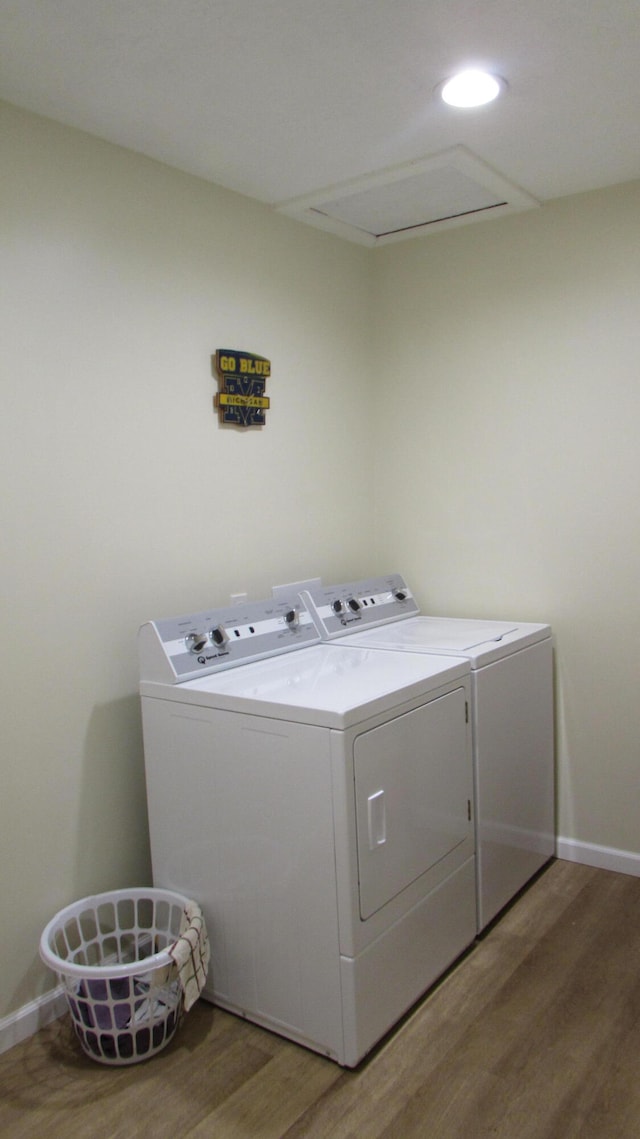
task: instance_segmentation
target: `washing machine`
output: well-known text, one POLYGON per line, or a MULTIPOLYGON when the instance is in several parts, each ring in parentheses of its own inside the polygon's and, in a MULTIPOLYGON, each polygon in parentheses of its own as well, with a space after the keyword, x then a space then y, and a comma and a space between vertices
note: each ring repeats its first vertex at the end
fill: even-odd
MULTIPOLYGON (((476 833, 477 927, 480 933, 555 852, 554 698, 552 633, 548 624, 431 617, 421 615, 411 589, 399 574, 325 587, 318 579, 297 584, 324 640, 340 646, 350 645, 411 654, 434 653, 464 657, 470 662, 471 674, 476 833)), ((274 588, 274 595, 291 593, 289 586, 274 588)))
POLYGON ((304 600, 284 598, 148 622, 139 631, 140 681, 148 807, 154 883, 194 897, 204 910, 213 956, 203 996, 215 1003, 352 1068, 475 939, 475 849, 470 711, 470 667, 467 659, 323 644, 304 600))

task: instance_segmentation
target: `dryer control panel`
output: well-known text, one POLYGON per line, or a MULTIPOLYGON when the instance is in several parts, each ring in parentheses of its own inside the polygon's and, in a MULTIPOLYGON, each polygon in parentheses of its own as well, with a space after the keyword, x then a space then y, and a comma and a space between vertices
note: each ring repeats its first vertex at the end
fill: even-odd
POLYGON ((220 609, 212 609, 199 613, 147 622, 139 630, 138 639, 141 680, 176 683, 298 649, 319 642, 320 636, 304 600, 294 593, 291 597, 244 603, 220 609))
POLYGON ((419 613, 419 609, 411 591, 399 573, 386 576, 329 586, 311 584, 300 593, 301 598, 308 607, 323 640, 344 636, 349 633, 414 616, 419 613))

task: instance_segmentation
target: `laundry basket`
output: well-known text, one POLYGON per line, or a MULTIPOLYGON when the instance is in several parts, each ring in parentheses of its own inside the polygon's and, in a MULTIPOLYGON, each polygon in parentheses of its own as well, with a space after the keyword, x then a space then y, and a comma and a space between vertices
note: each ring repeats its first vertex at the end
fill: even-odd
POLYGON ((180 934, 181 922, 188 899, 174 892, 149 888, 104 893, 82 899, 59 912, 44 929, 40 943, 40 958, 56 973, 63 984, 75 1031, 86 1054, 103 1064, 120 1065, 137 1063, 156 1054, 171 1040, 180 1022, 183 1008, 183 996, 176 965, 168 951, 180 934))

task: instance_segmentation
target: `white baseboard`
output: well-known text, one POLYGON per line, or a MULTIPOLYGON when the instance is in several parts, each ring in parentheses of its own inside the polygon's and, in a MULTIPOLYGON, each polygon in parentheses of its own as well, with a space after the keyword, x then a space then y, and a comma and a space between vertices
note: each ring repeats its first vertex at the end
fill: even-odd
POLYGON ((556 843, 556 855, 560 859, 635 876, 640 876, 640 853, 587 843, 572 839, 558 837, 556 843))
POLYGON ((47 1024, 61 1016, 67 1010, 67 1003, 62 987, 58 987, 23 1006, 14 1013, 0 1019, 0 1054, 6 1051, 31 1036, 47 1024))

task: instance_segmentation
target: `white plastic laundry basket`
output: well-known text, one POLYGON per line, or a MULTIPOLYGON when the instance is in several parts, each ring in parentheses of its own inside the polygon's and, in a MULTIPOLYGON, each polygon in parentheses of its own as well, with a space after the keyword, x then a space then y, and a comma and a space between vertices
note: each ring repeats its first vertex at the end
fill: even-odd
POLYGON ((40 957, 59 977, 64 987, 75 1031, 85 1052, 94 1060, 111 1065, 133 1064, 150 1057, 162 1049, 172 1038, 180 1022, 183 1004, 181 987, 176 967, 168 950, 178 938, 187 898, 174 892, 150 888, 109 892, 85 898, 60 911, 44 929, 40 943, 40 957))

